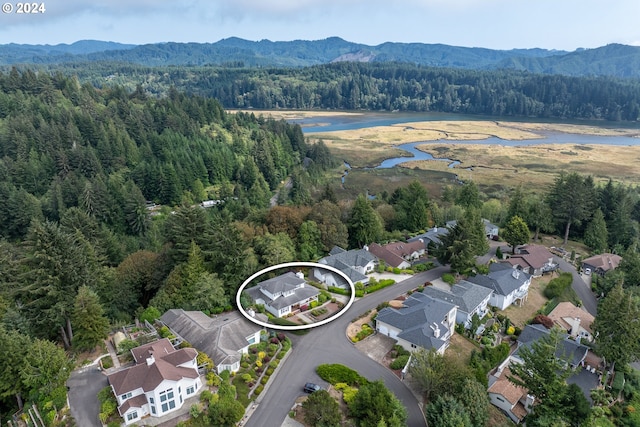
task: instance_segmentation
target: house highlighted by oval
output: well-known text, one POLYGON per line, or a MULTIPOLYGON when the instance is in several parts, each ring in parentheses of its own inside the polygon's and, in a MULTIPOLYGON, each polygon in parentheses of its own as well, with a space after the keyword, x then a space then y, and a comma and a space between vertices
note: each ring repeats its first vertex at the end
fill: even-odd
POLYGON ((336 319, 349 309, 355 298, 355 286, 346 274, 334 267, 328 265, 310 262, 290 262, 269 267, 254 274, 244 281, 237 293, 236 300, 239 311, 250 321, 267 328, 285 330, 303 330, 323 325, 336 319), (331 277, 330 286, 325 279, 320 283, 317 279, 331 277))

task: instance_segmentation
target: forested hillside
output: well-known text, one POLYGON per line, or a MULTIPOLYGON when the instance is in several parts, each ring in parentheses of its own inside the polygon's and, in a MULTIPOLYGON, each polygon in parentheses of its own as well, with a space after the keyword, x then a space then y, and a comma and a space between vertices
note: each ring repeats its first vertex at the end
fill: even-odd
POLYGON ((435 67, 445 67, 474 70, 489 70, 512 69, 538 73, 578 76, 606 76, 624 78, 640 78, 640 47, 614 44, 591 49, 580 49, 573 52, 542 49, 523 49, 499 50, 476 47, 466 47, 424 43, 403 43, 387 42, 374 46, 350 42, 337 37, 317 40, 272 41, 268 40, 252 41, 231 37, 212 43, 158 43, 135 46, 93 41, 83 41, 68 45, 0 45, 0 65, 35 64, 54 64, 96 62, 117 62, 143 66, 212 66, 259 67, 305 67, 343 61, 383 63, 396 62, 435 67))
POLYGON ((70 371, 67 355, 54 342, 76 352, 92 349, 105 338, 108 326, 129 322, 151 304, 155 312, 177 307, 215 312, 230 308, 239 284, 262 265, 272 265, 267 253, 277 247, 266 228, 250 232, 239 221, 264 214, 277 187, 289 179, 291 188, 279 196, 281 202, 306 200, 310 183, 334 163, 323 144, 307 146, 299 126, 243 114, 226 114, 219 102, 171 91, 162 100, 150 97, 140 90, 130 92, 119 86, 101 90, 61 75, 15 71, 0 76, 0 293, 0 409, 2 415, 14 412, 16 403, 31 400, 54 412, 65 405, 64 383, 70 371), (33 379, 32 373, 46 365, 51 370, 33 379), (204 200, 216 200, 215 206, 205 209, 199 204, 204 200), (32 347, 34 360, 29 359, 32 347))
POLYGON ((150 68, 110 63, 96 63, 61 67, 64 73, 73 75, 98 87, 119 84, 134 90, 138 84, 147 92, 157 95, 165 95, 171 87, 206 97, 215 97, 227 108, 288 109, 318 109, 428 111, 532 118, 583 119, 636 122, 640 115, 640 81, 598 77, 570 77, 559 75, 534 74, 518 71, 480 71, 426 67, 397 63, 382 63, 370 64, 350 62, 301 68, 250 69, 226 67, 186 67, 150 68))

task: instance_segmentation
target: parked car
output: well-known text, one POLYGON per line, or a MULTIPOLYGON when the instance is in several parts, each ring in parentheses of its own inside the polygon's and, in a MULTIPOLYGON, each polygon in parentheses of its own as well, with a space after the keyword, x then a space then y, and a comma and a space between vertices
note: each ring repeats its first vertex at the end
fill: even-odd
POLYGON ((317 391, 321 389, 321 388, 319 385, 312 383, 309 382, 305 384, 303 390, 307 393, 312 393, 317 391))

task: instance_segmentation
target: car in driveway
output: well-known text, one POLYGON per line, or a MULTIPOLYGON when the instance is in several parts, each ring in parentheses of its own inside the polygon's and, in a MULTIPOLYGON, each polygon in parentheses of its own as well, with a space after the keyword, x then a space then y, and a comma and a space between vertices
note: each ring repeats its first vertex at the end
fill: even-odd
POLYGON ((308 382, 304 385, 303 390, 304 392, 308 393, 312 393, 317 391, 321 389, 321 387, 314 383, 308 382))

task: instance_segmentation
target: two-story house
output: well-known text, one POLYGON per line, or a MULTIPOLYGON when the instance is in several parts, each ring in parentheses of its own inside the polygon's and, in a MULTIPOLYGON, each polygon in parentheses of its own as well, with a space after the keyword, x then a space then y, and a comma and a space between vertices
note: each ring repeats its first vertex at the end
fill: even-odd
POLYGON ((492 293, 491 289, 463 280, 462 281, 450 287, 450 289, 444 289, 432 286, 424 287, 423 293, 435 299, 454 304, 457 306, 456 323, 462 324, 468 329, 471 325, 471 320, 474 314, 477 314, 480 319, 484 317, 488 311, 487 306, 490 300, 492 293))
POLYGON ((134 359, 135 365, 108 375, 108 381, 117 400, 119 414, 123 417, 126 425, 134 423, 146 416, 159 417, 164 416, 182 407, 186 399, 196 395, 200 391, 202 384, 197 368, 197 351, 193 348, 185 348, 176 350, 168 339, 163 339, 137 347, 131 350, 134 359))
POLYGON ((488 275, 479 275, 468 277, 467 281, 484 287, 493 291, 490 297, 489 304, 503 310, 512 304, 520 304, 527 300, 528 290, 531 283, 531 275, 528 274, 516 268, 512 268, 509 264, 501 263, 493 263, 490 266, 488 275))
POLYGON ((398 344, 410 352, 422 347, 428 350, 432 348, 441 355, 449 345, 450 338, 454 331, 456 316, 456 305, 443 301, 438 300, 419 292, 415 292, 403 302, 402 308, 386 307, 379 312, 376 318, 376 328, 377 332, 397 340, 398 344))
POLYGON ((277 317, 282 317, 294 312, 302 307, 307 306, 313 301, 318 301, 319 290, 307 284, 302 273, 288 272, 277 277, 260 282, 255 286, 245 290, 255 303, 264 305, 265 309, 277 317))

